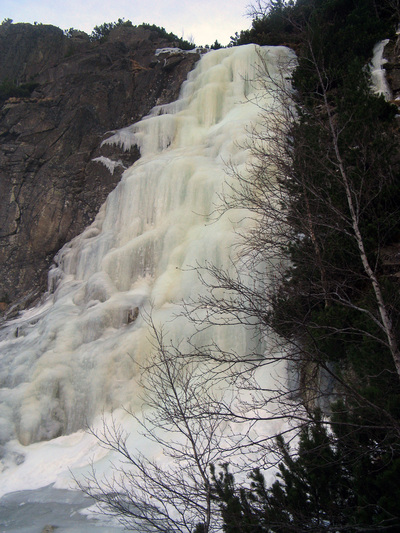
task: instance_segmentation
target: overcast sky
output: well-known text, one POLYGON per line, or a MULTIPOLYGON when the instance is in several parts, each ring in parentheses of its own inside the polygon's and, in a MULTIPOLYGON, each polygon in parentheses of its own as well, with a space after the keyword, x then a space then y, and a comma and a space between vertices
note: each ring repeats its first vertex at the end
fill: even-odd
POLYGON ((15 22, 38 22, 55 25, 63 29, 68 29, 72 27, 91 33, 94 26, 107 22, 114 22, 120 18, 129 19, 135 25, 145 22, 162 26, 168 31, 186 39, 193 38, 197 45, 212 44, 216 39, 223 45, 229 44, 230 36, 236 32, 250 27, 251 21, 245 14, 250 0, 199 0, 195 1, 179 0, 116 0, 103 1, 93 0, 0 0, 0 22, 5 18, 11 18, 15 22))

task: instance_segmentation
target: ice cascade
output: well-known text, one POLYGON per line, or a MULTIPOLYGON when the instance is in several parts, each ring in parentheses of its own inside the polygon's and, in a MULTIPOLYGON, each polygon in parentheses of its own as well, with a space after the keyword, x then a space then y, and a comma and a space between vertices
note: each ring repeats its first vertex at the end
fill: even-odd
MULTIPOLYGON (((123 145, 127 150, 133 145, 140 147, 141 159, 124 172, 121 182, 109 196, 92 225, 61 249, 49 274, 49 294, 42 304, 6 324, 0 332, 0 433, 3 450, 22 461, 21 453, 79 431, 99 413, 126 405, 133 409, 138 408, 138 367, 151 350, 148 325, 142 316, 151 311, 155 324, 165 324, 172 341, 177 341, 190 334, 190 328, 179 315, 181 302, 206 291, 192 267, 205 262, 227 268, 235 261, 237 230, 244 231, 249 221, 242 210, 230 211, 213 218, 226 185, 233 177, 226 173, 227 163, 235 165, 240 172, 246 173, 250 155, 245 142, 250 130, 260 120, 258 103, 270 97, 256 80, 261 64, 267 62, 270 77, 279 76, 281 65, 291 59, 291 52, 283 47, 260 47, 249 45, 213 51, 203 56, 183 86, 180 98, 174 103, 156 108, 141 122, 112 134, 107 143, 123 145)), ((254 335, 244 328, 226 328, 212 331, 221 346, 243 352, 253 349, 254 335)))

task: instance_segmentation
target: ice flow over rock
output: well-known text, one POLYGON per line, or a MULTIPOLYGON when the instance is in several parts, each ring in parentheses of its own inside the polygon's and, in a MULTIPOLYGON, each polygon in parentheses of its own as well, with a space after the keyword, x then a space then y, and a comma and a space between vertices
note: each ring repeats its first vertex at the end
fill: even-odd
MULTIPOLYGON (((136 144, 141 150, 141 159, 124 172, 121 182, 109 196, 92 225, 61 249, 49 274, 49 293, 44 303, 10 322, 2 329, 0 340, 0 395, 1 407, 0 434, 4 452, 18 448, 17 463, 37 442, 50 441, 81 430, 101 412, 127 405, 132 409, 139 409, 137 380, 139 367, 152 349, 147 324, 143 316, 150 311, 156 325, 166 325, 171 342, 177 342, 194 333, 179 315, 181 302, 206 291, 193 268, 205 262, 228 269, 237 259, 236 230, 245 231, 249 222, 243 210, 230 211, 214 217, 228 183, 235 178, 226 173, 227 164, 234 164, 239 172, 246 173, 251 155, 246 147, 246 137, 259 120, 259 108, 255 103, 272 97, 257 80, 262 63, 267 62, 270 77, 280 76, 279 67, 291 59, 291 51, 282 47, 260 47, 249 45, 210 52, 202 57, 183 86, 180 98, 175 102, 155 109, 143 121, 111 134, 106 143, 123 145, 127 149, 136 144)), ((255 335, 244 328, 221 327, 201 334, 198 343, 207 343, 206 334, 215 336, 222 348, 234 347, 239 353, 254 349, 255 335)))

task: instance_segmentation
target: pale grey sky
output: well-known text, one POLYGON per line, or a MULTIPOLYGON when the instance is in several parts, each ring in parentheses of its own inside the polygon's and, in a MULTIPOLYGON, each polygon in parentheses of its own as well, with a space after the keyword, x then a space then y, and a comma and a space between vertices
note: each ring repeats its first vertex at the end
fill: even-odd
POLYGON ((166 30, 186 39, 193 38, 197 45, 211 44, 217 39, 223 45, 229 44, 230 36, 236 32, 250 27, 251 21, 246 15, 249 0, 200 0, 196 1, 174 0, 165 1, 161 0, 111 0, 107 1, 93 0, 0 0, 0 22, 5 18, 11 18, 15 22, 38 22, 56 25, 62 29, 76 28, 90 33, 94 26, 107 22, 116 21, 120 18, 129 19, 135 25, 145 22, 165 27, 166 30))

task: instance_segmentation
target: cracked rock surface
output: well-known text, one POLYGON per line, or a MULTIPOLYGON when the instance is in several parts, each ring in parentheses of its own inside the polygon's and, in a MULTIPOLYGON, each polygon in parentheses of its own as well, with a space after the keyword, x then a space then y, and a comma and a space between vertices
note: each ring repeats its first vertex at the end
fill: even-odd
POLYGON ((110 132, 140 120, 153 106, 177 99, 182 82, 199 58, 198 54, 173 52, 156 56, 156 49, 174 46, 149 29, 122 26, 114 29, 105 42, 91 42, 86 35, 78 32, 72 38, 65 36, 60 29, 46 25, 12 24, 6 27, 0 26, 0 83, 9 80, 17 85, 35 83, 35 88, 29 97, 12 97, 0 103, 0 315, 11 316, 38 299, 46 289, 47 271, 56 252, 67 242, 82 231, 93 219, 109 193, 119 181, 124 168, 132 164, 139 156, 138 151, 123 152, 114 147, 100 145, 110 132), (111 172, 100 162, 92 159, 108 157, 120 162, 111 172))

